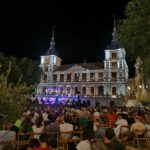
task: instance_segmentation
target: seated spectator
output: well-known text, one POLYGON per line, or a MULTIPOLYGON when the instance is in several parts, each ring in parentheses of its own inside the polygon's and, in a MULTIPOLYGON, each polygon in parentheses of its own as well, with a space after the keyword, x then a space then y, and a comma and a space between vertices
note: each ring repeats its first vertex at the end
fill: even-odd
POLYGON ((107 120, 110 121, 114 121, 114 123, 117 119, 117 117, 116 114, 112 111, 114 110, 110 109, 108 115, 107 116, 107 120))
POLYGON ((130 147, 121 142, 116 139, 115 133, 113 129, 111 128, 107 128, 105 133, 104 142, 105 146, 106 144, 107 150, 136 150, 132 147, 130 147))
POLYGON ((56 150, 57 148, 57 138, 53 137, 49 137, 48 142, 48 147, 52 150, 56 150))
POLYGON ((45 122, 49 120, 48 117, 48 112, 45 108, 43 114, 42 112, 43 121, 45 122))
POLYGON ((34 134, 34 138, 35 138, 39 139, 40 133, 41 135, 44 131, 44 126, 42 124, 41 120, 37 119, 35 123, 36 124, 32 126, 32 129, 34 134))
POLYGON ((93 115, 94 119, 94 120, 99 119, 100 119, 100 110, 96 109, 93 115))
POLYGON ((130 126, 132 124, 135 123, 135 121, 132 113, 130 112, 129 111, 127 121, 130 126))
POLYGON ((105 135, 105 131, 107 128, 107 122, 105 117, 101 116, 100 119, 101 120, 99 129, 95 132, 96 137, 99 138, 103 139, 105 135))
POLYGON ((34 138, 32 139, 31 139, 29 144, 27 150, 34 150, 34 149, 39 147, 40 145, 39 140, 34 138))
MULTIPOLYGON (((21 123, 20 129, 19 127, 19 132, 26 133, 34 131, 32 129, 32 124, 31 119, 27 117, 28 118, 24 118, 26 119, 21 123)), ((28 135, 23 135, 21 138, 21 140, 27 140, 31 137, 28 135)))
MULTIPOLYGON (((4 125, 4 129, 2 130, 0 130, 0 142, 4 142, 2 141, 7 142, 13 143, 11 142, 14 141, 15 141, 16 135, 17 134, 13 131, 10 131, 10 128, 11 124, 9 123, 5 123, 4 125)), ((0 149, 3 149, 1 148, 5 145, 0 145, 0 149)))
POLYGON ((56 135, 57 136, 58 135, 60 131, 60 127, 59 122, 55 119, 57 119, 57 116, 56 115, 52 115, 50 119, 50 121, 51 123, 46 125, 45 130, 46 130, 46 134, 52 135, 56 135))
MULTIPOLYGON (((136 116, 135 119, 135 123, 132 124, 130 130, 130 132, 134 132, 136 130, 145 130, 145 126, 140 120, 139 116, 136 116)), ((140 135, 143 133, 139 132, 139 136, 140 135)))
MULTIPOLYGON (((70 116, 66 115, 65 117, 64 115, 64 123, 62 124, 60 124, 60 132, 73 132, 73 126, 70 122, 70 116)), ((68 133, 69 134, 61 134, 61 138, 62 137, 66 139, 70 138, 72 135, 68 133)))
POLYGON ((48 135, 44 134, 41 134, 39 138, 40 145, 37 149, 36 147, 35 150, 52 150, 48 148, 48 135))
POLYGON ((144 123, 145 126, 148 131, 147 132, 147 136, 150 137, 150 119, 146 119, 144 123))
MULTIPOLYGON (((127 126, 128 124, 127 120, 123 118, 123 114, 120 114, 118 118, 118 119, 115 124, 114 131, 116 135, 117 139, 119 137, 121 126, 127 126)), ((120 132, 124 133, 128 131, 128 128, 122 128, 122 131, 120 132)))
POLYGON ((30 118, 28 117, 26 118, 25 118, 23 122, 22 122, 20 127, 19 130, 19 131, 25 133, 34 131, 32 129, 32 123, 30 118))
POLYGON ((106 150, 106 147, 105 146, 100 139, 95 138, 95 133, 93 129, 93 125, 91 121, 89 121, 87 125, 83 130, 83 135, 82 139, 78 144, 76 147, 77 150, 106 150))
POLYGON ((18 134, 19 130, 19 129, 24 119, 24 117, 21 117, 21 114, 18 118, 18 120, 17 118, 10 130, 13 131, 17 132, 15 133, 18 134))

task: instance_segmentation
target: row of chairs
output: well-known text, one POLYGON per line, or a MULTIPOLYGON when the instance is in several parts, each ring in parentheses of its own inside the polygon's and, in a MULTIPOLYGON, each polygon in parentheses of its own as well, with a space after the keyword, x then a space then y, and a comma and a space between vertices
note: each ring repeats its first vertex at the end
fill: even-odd
POLYGON ((65 132, 60 132, 60 133, 57 140, 58 142, 58 147, 62 147, 66 150, 68 150, 68 147, 69 143, 77 143, 81 141, 83 131, 81 130, 77 131, 73 131, 65 132), (70 135, 70 137, 68 138, 66 138, 66 135, 70 135))
MULTIPOLYGON (((53 136, 53 138, 56 134, 57 142, 57 147, 61 148, 59 149, 62 150, 68 150, 68 143, 73 143, 80 142, 82 135, 82 130, 80 131, 75 131, 63 132, 51 134, 47 134, 50 136, 53 136), (69 138, 65 138, 67 134, 68 136, 69 134, 69 138)), ((25 133, 19 132, 16 137, 17 138, 10 140, 12 141, 0 141, 0 145, 6 145, 10 144, 17 150, 19 150, 21 147, 29 145, 30 140, 32 139, 34 135, 39 135, 40 137, 41 133, 35 133, 31 132, 25 133)))
MULTIPOLYGON (((120 131, 120 138, 122 139, 127 136, 128 137, 133 137, 133 143, 132 143, 134 147, 136 145, 139 149, 140 150, 143 145, 146 146, 147 149, 150 149, 150 135, 149 137, 150 133, 150 129, 140 130, 135 130, 132 134, 130 131, 131 125, 127 125, 125 126, 121 126, 120 131), (125 129, 127 129, 126 132, 123 132, 123 129, 127 128, 125 129)), ((108 127, 113 127, 114 123, 113 121, 111 123, 110 121, 106 127, 105 125, 106 129, 108 127)), ((99 129, 101 126, 98 126, 99 129)))
POLYGON ((130 132, 130 129, 131 125, 126 125, 128 126, 121 126, 120 130, 120 134, 121 138, 122 138, 126 137, 124 136, 133 137, 133 143, 132 143, 134 147, 136 145, 137 146, 139 150, 143 147, 141 146, 144 146, 148 149, 150 149, 150 135, 149 137, 150 133, 150 129, 138 130, 133 131, 133 133, 130 132), (123 127, 124 128, 127 128, 127 131, 126 132, 122 132, 123 127))
POLYGON ((137 145, 139 149, 140 150, 143 146, 147 146, 145 147, 149 150, 150 148, 150 139, 149 132, 150 134, 150 129, 147 129, 143 130, 135 130, 133 133, 133 147, 136 143, 137 145))

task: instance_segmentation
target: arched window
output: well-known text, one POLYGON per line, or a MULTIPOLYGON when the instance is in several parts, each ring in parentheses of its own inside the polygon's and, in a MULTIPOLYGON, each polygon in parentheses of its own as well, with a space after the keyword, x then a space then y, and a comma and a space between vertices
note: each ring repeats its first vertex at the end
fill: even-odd
POLYGON ((104 90, 103 86, 99 86, 98 89, 98 95, 101 96, 103 95, 104 91, 104 90))
POLYGON ((86 87, 83 87, 82 90, 82 94, 85 95, 86 93, 86 87))
POLYGON ((93 97, 94 93, 94 87, 91 87, 91 94, 93 97))
POLYGON ((112 90, 112 95, 116 95, 116 87, 113 87, 112 90))
POLYGON ((75 95, 79 94, 78 93, 78 87, 75 87, 75 95))
POLYGON ((68 95, 69 93, 70 95, 70 87, 67 87, 66 91, 68 95))
POLYGON ((63 87, 60 87, 60 94, 63 94, 64 90, 63 92, 63 87))

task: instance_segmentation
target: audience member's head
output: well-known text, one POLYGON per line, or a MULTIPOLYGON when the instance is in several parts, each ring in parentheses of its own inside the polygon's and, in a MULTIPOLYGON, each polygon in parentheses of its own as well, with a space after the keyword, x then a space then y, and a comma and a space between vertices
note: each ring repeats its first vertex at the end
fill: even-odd
POLYGON ((103 142, 99 139, 93 139, 90 141, 91 145, 91 149, 94 150, 107 150, 107 149, 103 142))
POLYGON ((55 122, 57 118, 57 116, 56 115, 52 115, 50 119, 51 122, 55 122))
POLYGON ((69 115, 65 115, 64 118, 64 122, 69 123, 71 122, 71 119, 69 115))
POLYGON ((49 137, 48 142, 48 146, 51 148, 57 148, 57 138, 51 137, 49 137))
POLYGON ((32 148, 36 148, 40 146, 39 140, 37 139, 33 139, 35 138, 31 139, 29 144, 28 147, 29 148, 34 149, 32 148))
POLYGON ((134 120, 136 121, 134 122, 140 121, 140 117, 139 116, 135 116, 134 120))
POLYGON ((93 126, 91 124, 93 123, 89 121, 87 126, 83 129, 83 139, 86 140, 91 140, 91 139, 95 138, 95 133, 93 129, 93 126))
POLYGON ((105 136, 108 140, 112 140, 115 136, 115 133, 113 129, 111 128, 107 128, 105 132, 105 136))
POLYGON ((104 114, 100 116, 100 119, 101 123, 106 124, 107 123, 107 119, 105 115, 104 114))
POLYGON ((48 141, 48 135, 44 134, 41 134, 39 138, 40 143, 47 143, 48 141))

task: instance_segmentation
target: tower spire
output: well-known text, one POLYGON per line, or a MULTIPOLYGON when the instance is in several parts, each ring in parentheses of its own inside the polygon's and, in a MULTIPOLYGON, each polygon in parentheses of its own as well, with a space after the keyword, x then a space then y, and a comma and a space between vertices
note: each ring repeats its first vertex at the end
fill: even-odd
POLYGON ((114 18, 114 24, 112 36, 112 42, 116 42, 117 40, 117 33, 116 20, 114 18))
POLYGON ((54 39, 55 31, 55 26, 53 24, 52 31, 52 35, 50 43, 50 46, 48 51, 49 55, 52 51, 55 51, 55 43, 54 39))
POLYGON ((117 34, 116 20, 114 18, 113 30, 112 34, 112 38, 111 43, 105 48, 110 49, 114 49, 121 48, 122 47, 118 41, 117 34))

